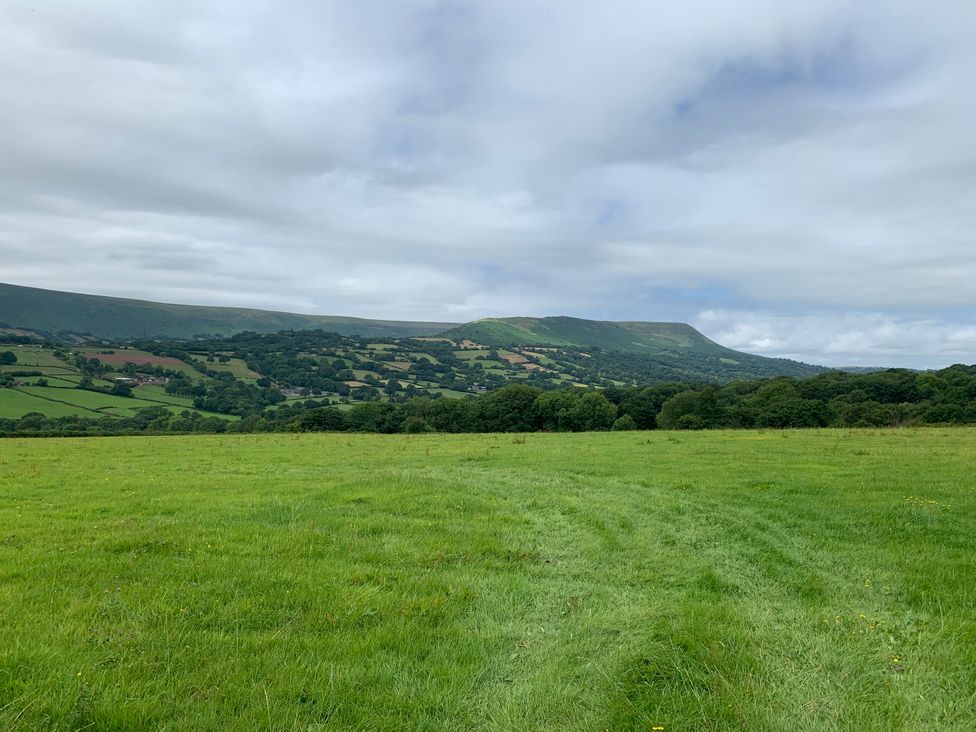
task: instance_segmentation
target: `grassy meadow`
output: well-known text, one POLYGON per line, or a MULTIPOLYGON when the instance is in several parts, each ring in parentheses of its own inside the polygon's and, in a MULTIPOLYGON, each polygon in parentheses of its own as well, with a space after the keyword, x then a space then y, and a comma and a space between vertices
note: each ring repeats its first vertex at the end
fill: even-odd
POLYGON ((976 429, 862 431, 431 435, 300 434, 0 440, 0 728, 7 730, 239 729, 568 730, 973 730, 976 717, 976 429))

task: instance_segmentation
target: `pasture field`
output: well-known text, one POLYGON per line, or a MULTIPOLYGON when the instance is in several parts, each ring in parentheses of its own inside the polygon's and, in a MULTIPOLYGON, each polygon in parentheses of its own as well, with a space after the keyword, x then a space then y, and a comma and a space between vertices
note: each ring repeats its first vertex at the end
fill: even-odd
POLYGON ((570 730, 973 730, 976 721, 976 429, 925 429, 404 436, 323 434, 1 440, 0 462, 0 728, 7 730, 237 729, 570 730))
POLYGON ((16 345, 4 344, 1 350, 13 352, 16 356, 18 361, 15 367, 19 369, 42 366, 64 367, 64 362, 54 357, 52 349, 41 346, 25 345, 16 345))
POLYGON ((49 400, 16 389, 0 389, 0 418, 18 419, 27 414, 33 412, 41 413, 54 417, 70 416, 88 413, 88 410, 75 406, 49 400))
POLYGON ((89 358, 95 358, 106 364, 110 364, 116 368, 128 363, 139 365, 156 365, 179 372, 191 379, 197 379, 201 376, 192 366, 175 358, 158 356, 146 351, 132 348, 116 348, 82 347, 77 349, 77 352, 89 358))
POLYGON ((17 419, 30 412, 36 412, 51 416, 83 416, 87 417, 110 416, 132 416, 140 409, 148 407, 164 407, 175 414, 188 409, 204 416, 215 416, 229 421, 240 418, 192 408, 192 400, 166 394, 160 386, 160 392, 148 391, 151 387, 138 387, 133 390, 135 397, 125 397, 67 387, 59 385, 55 386, 27 386, 14 389, 0 389, 0 417, 17 419), (145 399, 137 398, 144 393, 145 399))
POLYGON ((195 355, 193 360, 214 371, 231 373, 235 377, 250 382, 256 381, 261 375, 248 368, 244 361, 238 358, 232 358, 226 363, 222 363, 218 360, 207 362, 205 356, 195 355))

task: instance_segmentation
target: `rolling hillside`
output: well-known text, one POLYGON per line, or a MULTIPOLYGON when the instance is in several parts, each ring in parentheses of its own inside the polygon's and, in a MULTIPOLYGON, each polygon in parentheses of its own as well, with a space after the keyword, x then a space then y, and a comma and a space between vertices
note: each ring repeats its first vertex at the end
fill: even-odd
POLYGON ((225 336, 244 331, 270 333, 285 330, 321 329, 346 335, 395 338, 436 334, 457 324, 371 320, 348 317, 309 315, 241 308, 182 305, 55 291, 0 283, 0 324, 32 330, 55 337, 88 336, 114 341, 159 337, 185 339, 200 335, 225 336))
MULTIPOLYGON (((723 381, 784 375, 807 376, 822 372, 823 368, 784 359, 774 359, 735 351, 718 345, 687 324, 658 322, 608 322, 566 317, 487 318, 464 324, 373 320, 345 317, 297 314, 241 308, 182 305, 61 292, 0 283, 0 327, 26 329, 67 343, 96 339, 114 344, 151 339, 225 338, 246 331, 262 334, 318 330, 359 338, 389 340, 430 336, 493 349, 554 349, 563 355, 519 354, 518 359, 565 361, 580 383, 590 383, 605 379, 624 381, 698 380, 723 381)), ((541 361, 531 368, 559 370, 541 361)))
POLYGON ((603 349, 646 353, 666 351, 689 351, 714 353, 727 350, 708 339, 689 325, 683 323, 594 321, 560 316, 539 318, 522 317, 514 318, 489 318, 473 321, 444 333, 448 337, 467 339, 488 345, 503 347, 541 345, 585 347, 598 347, 603 349))
POLYGON ((458 340, 465 339, 491 346, 504 348, 540 346, 583 349, 593 348, 643 356, 693 361, 707 360, 733 367, 727 377, 742 378, 752 374, 773 375, 777 374, 798 376, 809 375, 825 370, 821 367, 784 359, 769 358, 736 351, 715 343, 687 324, 668 322, 626 322, 594 321, 568 317, 554 317, 491 318, 478 320, 448 331, 443 335, 458 340))

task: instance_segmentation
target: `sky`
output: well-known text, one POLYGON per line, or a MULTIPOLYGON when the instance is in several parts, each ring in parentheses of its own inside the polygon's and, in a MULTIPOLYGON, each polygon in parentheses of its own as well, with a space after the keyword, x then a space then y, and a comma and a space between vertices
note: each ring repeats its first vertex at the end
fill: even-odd
POLYGON ((309 313, 460 322, 488 316, 563 315, 598 319, 684 321, 727 347, 824 364, 934 367, 976 360, 976 3, 953 0, 793 0, 684 0, 680 3, 564 0, 355 0, 35 2, 0 0, 0 282, 168 302, 256 307, 309 313))

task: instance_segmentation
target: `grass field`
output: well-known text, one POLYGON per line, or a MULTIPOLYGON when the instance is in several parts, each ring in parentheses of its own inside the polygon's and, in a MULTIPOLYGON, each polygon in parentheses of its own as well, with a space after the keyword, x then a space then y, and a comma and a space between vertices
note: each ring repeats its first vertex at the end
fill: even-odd
POLYGON ((140 409, 151 407, 164 407, 175 414, 189 409, 204 416, 213 416, 233 422, 240 417, 193 409, 193 400, 166 394, 161 386, 158 392, 151 386, 140 386, 132 390, 136 397, 126 397, 72 388, 69 382, 61 382, 48 378, 52 385, 47 387, 33 386, 0 389, 0 418, 18 419, 28 413, 35 412, 51 417, 74 416, 92 417, 105 416, 132 416, 140 409))
POLYGON ((64 362, 54 357, 52 349, 40 346, 16 345, 4 345, 2 350, 14 352, 18 360, 15 368, 21 369, 40 366, 51 366, 64 367, 64 362))
POLYGON ((0 440, 0 729, 67 729, 742 730, 973 730, 976 720, 976 429, 841 431, 378 436, 371 434, 0 440))
POLYGON ((193 380, 200 379, 201 375, 191 365, 174 358, 162 357, 157 356, 147 351, 130 348, 112 348, 83 347, 76 350, 88 358, 96 358, 119 369, 126 363, 158 365, 171 370, 179 372, 193 380))
POLYGON ((92 415, 88 410, 38 397, 20 390, 4 388, 0 390, 0 418, 18 419, 27 414, 34 412, 53 417, 71 416, 81 414, 92 415))
POLYGON ((193 360, 209 369, 220 372, 227 372, 238 378, 250 381, 256 381, 261 375, 248 368, 245 362, 238 358, 232 358, 226 363, 222 363, 218 360, 211 362, 207 362, 205 356, 195 356, 193 360))

